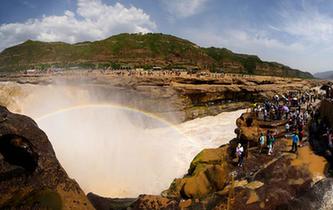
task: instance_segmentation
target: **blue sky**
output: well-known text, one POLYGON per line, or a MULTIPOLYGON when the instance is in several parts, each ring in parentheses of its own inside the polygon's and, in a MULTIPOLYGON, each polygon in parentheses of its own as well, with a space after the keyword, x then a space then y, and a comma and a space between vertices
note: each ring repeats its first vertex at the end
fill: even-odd
POLYGON ((333 69, 333 22, 333 1, 328 0, 179 0, 49 0, 1 0, 0 15, 0 51, 29 39, 45 41, 63 41, 71 43, 82 41, 103 39, 109 36, 123 32, 160 32, 175 35, 189 40, 201 46, 206 46, 226 47, 236 52, 254 54, 258 55, 264 60, 281 62, 294 68, 314 72, 329 70, 333 69))

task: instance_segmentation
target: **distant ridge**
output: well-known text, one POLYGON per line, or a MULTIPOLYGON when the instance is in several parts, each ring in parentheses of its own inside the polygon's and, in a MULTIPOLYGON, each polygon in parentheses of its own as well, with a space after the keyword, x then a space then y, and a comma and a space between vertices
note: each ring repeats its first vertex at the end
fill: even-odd
POLYGON ((313 75, 315 78, 322 79, 333 80, 333 69, 332 71, 328 71, 316 73, 313 75))
POLYGON ((289 77, 314 78, 310 73, 291 68, 280 63, 262 61, 258 56, 234 53, 228 49, 211 47, 209 48, 202 48, 187 40, 170 35, 153 33, 143 34, 129 34, 125 33, 116 35, 103 40, 91 42, 82 42, 74 44, 70 44, 62 42, 42 42, 29 40, 21 44, 3 50, 0 54, 0 71, 12 72, 32 68, 45 69, 52 66, 65 68, 69 67, 92 68, 118 68, 125 65, 134 68, 143 68, 148 69, 154 66, 158 66, 169 69, 186 69, 197 68, 214 72, 222 70, 229 73, 235 73, 289 77))

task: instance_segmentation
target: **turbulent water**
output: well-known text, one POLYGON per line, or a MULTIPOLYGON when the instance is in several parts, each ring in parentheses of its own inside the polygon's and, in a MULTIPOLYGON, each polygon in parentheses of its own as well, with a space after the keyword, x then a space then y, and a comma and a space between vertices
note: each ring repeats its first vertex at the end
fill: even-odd
POLYGON ((194 156, 204 148, 213 148, 226 143, 234 137, 235 121, 243 111, 228 112, 212 117, 197 119, 176 125, 172 125, 164 120, 142 111, 112 104, 112 96, 109 102, 100 100, 102 94, 79 88, 65 85, 57 86, 52 85, 46 86, 20 85, 9 83, 0 88, 1 94, 7 94, 5 103, 14 111, 20 112, 33 117, 48 136, 55 150, 57 157, 69 175, 78 182, 85 192, 94 192, 103 196, 116 197, 132 197, 142 194, 158 194, 169 186, 174 178, 184 176, 194 156))

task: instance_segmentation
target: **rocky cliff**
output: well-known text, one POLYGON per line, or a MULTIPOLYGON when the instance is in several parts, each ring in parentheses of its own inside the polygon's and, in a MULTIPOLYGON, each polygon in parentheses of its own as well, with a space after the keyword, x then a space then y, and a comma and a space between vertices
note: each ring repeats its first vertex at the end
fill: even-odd
POLYGON ((76 209, 80 210, 87 209, 94 209, 88 199, 75 181, 69 178, 57 159, 53 149, 46 135, 33 120, 25 116, 11 113, 4 107, 0 107, 0 201, 0 209, 76 209))
MULTIPOLYGON (((235 142, 231 141, 229 145, 218 148, 204 150, 195 157, 190 166, 186 176, 176 179, 162 195, 142 195, 135 199, 106 199, 90 193, 89 198, 96 208, 101 209, 119 208, 146 209, 174 209, 181 208, 198 209, 218 207, 222 209, 226 207, 230 196, 236 200, 232 205, 234 209, 270 209, 289 202, 290 198, 299 196, 304 190, 309 189, 319 176, 323 176, 326 163, 325 159, 315 156, 308 147, 300 148, 300 155, 305 157, 302 162, 292 154, 284 153, 290 146, 290 142, 282 137, 275 146, 275 152, 273 156, 259 155, 256 150, 250 150, 243 170, 235 165, 234 154, 235 142), (233 183, 231 176, 236 172, 233 183)), ((105 75, 93 72, 83 77, 72 75, 51 76, 47 75, 24 76, 20 75, 5 78, 1 80, 27 84, 35 84, 31 87, 41 86, 59 81, 82 88, 91 87, 99 87, 112 96, 112 90, 133 99, 118 102, 121 103, 133 103, 148 111, 163 114, 165 110, 174 113, 185 113, 183 120, 218 113, 238 103, 242 104, 256 101, 260 101, 277 93, 284 93, 290 90, 306 90, 318 85, 318 81, 269 77, 247 77, 227 76, 219 78, 210 77, 164 76, 137 76, 105 75), (138 104, 139 99, 144 99, 138 104), (83 81, 84 86, 80 85, 83 81)), ((60 165, 46 136, 38 127, 34 121, 27 117, 11 113, 4 106, 0 110, 0 190, 1 194, 0 207, 35 208, 65 208, 90 209, 91 205, 76 182, 70 179, 60 165)), ((257 138, 257 129, 276 129, 282 126, 282 122, 273 122, 268 125, 264 122, 254 121, 249 127, 246 122, 249 116, 245 114, 237 120, 237 125, 242 132, 243 138, 253 142, 253 147, 257 138)), ((11 90, 8 83, 4 83, 4 92, 8 94, 11 90)), ((15 86, 12 92, 20 92, 20 86, 15 86)), ((8 100, 9 105, 13 101, 8 100)))
POLYGON ((11 107, 14 102, 12 98, 15 96, 25 97, 34 92, 34 88, 42 87, 45 85, 54 85, 55 89, 57 84, 63 85, 64 84, 68 85, 68 89, 74 92, 83 91, 87 92, 94 97, 98 95, 104 103, 113 103, 133 107, 137 109, 153 113, 172 122, 180 122, 210 115, 216 115, 224 111, 242 109, 248 107, 249 103, 259 102, 271 97, 276 94, 284 94, 291 90, 304 91, 320 85, 321 82, 316 80, 305 80, 294 78, 289 78, 258 76, 245 77, 233 75, 219 76, 214 75, 208 76, 190 76, 185 73, 178 76, 172 75, 165 75, 160 72, 152 75, 137 76, 132 76, 118 74, 108 73, 103 74, 98 71, 82 74, 78 72, 73 74, 53 75, 44 74, 38 75, 14 75, 0 78, 0 81, 7 82, 9 81, 16 82, 11 85, 4 83, 0 84, 0 104, 11 107), (25 87, 24 84, 33 84, 33 86, 25 87))

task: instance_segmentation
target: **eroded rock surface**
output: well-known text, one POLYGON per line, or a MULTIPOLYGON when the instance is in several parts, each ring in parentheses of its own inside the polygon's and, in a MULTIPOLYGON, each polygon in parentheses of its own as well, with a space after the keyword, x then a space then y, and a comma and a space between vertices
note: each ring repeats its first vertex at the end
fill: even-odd
POLYGON ((250 103, 263 101, 266 98, 270 98, 276 94, 284 94, 290 90, 307 90, 313 87, 320 85, 320 81, 314 80, 303 80, 295 78, 287 78, 256 76, 226 76, 222 77, 194 76, 183 75, 179 76, 165 75, 157 73, 151 76, 132 76, 111 74, 91 73, 83 74, 79 72, 60 75, 13 75, 6 77, 0 79, 1 82, 15 82, 16 86, 11 86, 6 83, 0 86, 0 95, 4 95, 0 100, 0 104, 12 108, 12 111, 16 109, 17 102, 13 100, 13 96, 20 95, 26 97, 29 93, 20 93, 25 91, 18 86, 32 84, 39 86, 62 84, 67 84, 81 90, 85 90, 93 95, 103 95, 103 102, 110 102, 126 106, 132 107, 158 115, 171 121, 182 122, 188 120, 211 115, 216 115, 224 111, 228 111, 242 109, 248 107, 250 103))
POLYGON ((189 170, 187 175, 183 178, 174 180, 169 189, 163 192, 163 196, 174 198, 182 198, 186 199, 199 198, 204 197, 213 192, 221 190, 225 187, 230 171, 231 173, 231 168, 228 164, 227 160, 228 156, 228 146, 215 149, 206 149, 201 152, 196 156, 192 162, 189 170))
POLYGON ((9 112, 6 108, 1 106, 0 109, 0 200, 0 209, 72 209, 94 209, 79 186, 74 180, 70 179, 56 158, 54 151, 46 135, 31 118, 21 115, 9 112))

